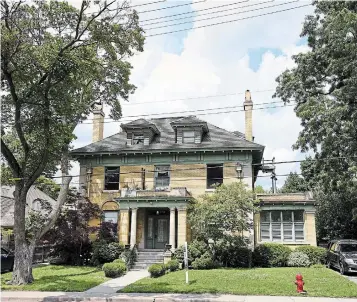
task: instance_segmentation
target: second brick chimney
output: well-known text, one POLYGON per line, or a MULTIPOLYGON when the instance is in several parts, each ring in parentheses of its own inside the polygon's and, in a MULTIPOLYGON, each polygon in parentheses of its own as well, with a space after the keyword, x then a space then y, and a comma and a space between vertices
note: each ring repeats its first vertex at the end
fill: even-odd
POLYGON ((251 98, 251 94, 249 90, 246 90, 245 95, 244 107, 245 115, 245 136, 246 140, 253 141, 252 126, 252 115, 253 103, 251 98))
POLYGON ((93 127, 92 138, 92 142, 96 142, 101 140, 103 139, 104 131, 104 117, 105 115, 103 111, 103 105, 98 103, 99 104, 96 103, 93 107, 92 111, 93 115, 93 127))

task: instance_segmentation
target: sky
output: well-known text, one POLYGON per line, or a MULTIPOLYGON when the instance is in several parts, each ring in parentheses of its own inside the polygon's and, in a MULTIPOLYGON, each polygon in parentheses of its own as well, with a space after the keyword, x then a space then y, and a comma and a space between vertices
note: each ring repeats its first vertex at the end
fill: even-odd
MULTIPOLYGON (((297 8, 274 14, 266 14, 272 12, 309 4, 309 1, 238 1, 215 1, 211 0, 201 1, 168 1, 147 5, 142 4, 159 0, 148 0, 144 1, 132 1, 130 5, 140 5, 136 7, 146 36, 144 51, 133 56, 130 60, 133 66, 131 82, 138 87, 127 103, 123 101, 123 119, 129 120, 128 116, 202 109, 231 106, 241 106, 244 101, 244 90, 251 90, 253 103, 264 103, 282 101, 272 97, 277 84, 275 80, 283 71, 294 66, 291 56, 300 52, 308 51, 305 38, 299 38, 305 16, 313 12, 313 7, 309 6, 297 8), (155 24, 149 24, 183 17, 187 19, 155 24), (232 22, 201 28, 196 27, 228 21, 232 22), (170 34, 152 35, 182 29, 186 30, 170 34), (169 18, 162 18, 172 14, 183 14, 169 18), (207 14, 212 12, 230 9, 221 13, 207 14), (246 18, 262 14, 266 15, 253 18, 246 18), (221 17, 202 21, 203 18, 221 17), (152 27, 160 27, 169 26, 157 29, 148 29, 152 27), (161 9, 170 6, 179 6, 174 8, 161 9), (180 25, 169 24, 186 22, 180 25), (155 18, 162 19, 143 21, 155 18)), ((253 111, 253 134, 256 142, 265 146, 264 158, 279 161, 303 159, 306 155, 292 149, 301 128, 299 119, 295 115, 293 106, 253 111)), ((244 112, 230 112, 221 114, 199 115, 201 119, 231 131, 237 130, 244 133, 244 112)), ((78 125, 75 131, 77 138, 73 145, 77 148, 91 143, 92 135, 92 124, 78 125)), ((300 171, 299 163, 276 165, 276 174, 283 174, 300 171)), ((119 132, 121 122, 104 124, 104 137, 119 132)), ((259 177, 255 185, 261 185, 266 189, 270 189, 271 182, 269 177, 259 177)), ((73 163, 72 174, 79 174, 78 164, 73 163)), ((286 177, 278 177, 277 185, 281 188, 286 177)), ((275 103, 269 106, 282 106, 282 103, 275 103)), ((72 3, 77 6, 77 0, 72 3)))

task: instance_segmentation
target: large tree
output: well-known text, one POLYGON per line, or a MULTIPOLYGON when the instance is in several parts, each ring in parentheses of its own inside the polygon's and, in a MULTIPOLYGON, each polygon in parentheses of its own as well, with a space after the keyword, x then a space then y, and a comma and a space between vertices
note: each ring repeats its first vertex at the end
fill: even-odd
POLYGON ((111 117, 117 119, 121 117, 120 99, 126 99, 136 89, 129 81, 131 66, 127 59, 137 51, 142 51, 144 40, 136 12, 131 9, 127 2, 109 1, 83 1, 78 9, 62 1, 4 1, 1 4, 1 84, 5 94, 2 99, 1 132, 1 153, 11 170, 12 178, 15 178, 15 260, 12 284, 23 284, 32 282, 32 258, 36 241, 54 225, 61 206, 65 201, 71 178, 68 174, 69 165, 68 154, 70 143, 74 138, 73 131, 77 124, 86 118, 95 102, 108 105, 111 109, 111 117), (27 192, 40 175, 53 172, 56 165, 61 165, 62 179, 61 188, 56 203, 52 208, 48 216, 42 219, 38 228, 31 228, 31 234, 25 227, 25 209, 27 192))
POLYGON ((304 192, 308 191, 308 187, 306 182, 303 177, 301 177, 295 172, 291 172, 287 177, 283 185, 280 190, 281 193, 293 193, 304 192))
MULTIPOLYGON (((275 95, 287 103, 294 102, 296 115, 301 119, 302 128, 294 148, 305 152, 310 150, 314 152, 314 161, 307 161, 303 172, 304 176, 314 188, 324 194, 318 196, 330 196, 338 206, 324 208, 332 214, 328 217, 334 217, 336 209, 347 207, 350 214, 343 218, 352 222, 352 208, 357 207, 357 199, 352 192, 356 192, 357 182, 357 41, 357 2, 329 1, 314 1, 315 13, 306 17, 301 36, 307 38, 309 51, 293 56, 296 67, 285 71, 277 78, 278 84, 275 95)), ((320 226, 328 229, 329 220, 321 221, 320 226)))

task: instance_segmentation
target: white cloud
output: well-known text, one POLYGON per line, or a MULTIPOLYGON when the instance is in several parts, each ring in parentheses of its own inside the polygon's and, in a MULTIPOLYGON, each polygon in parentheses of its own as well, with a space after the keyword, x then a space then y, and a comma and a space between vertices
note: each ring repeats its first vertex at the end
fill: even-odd
MULTIPOLYGON (((305 14, 312 12, 311 7, 228 24, 189 31, 183 42, 183 50, 179 54, 165 52, 165 45, 177 42, 177 35, 171 35, 147 38, 144 52, 135 56, 131 61, 133 65, 132 82, 139 88, 131 98, 130 103, 186 98, 190 97, 219 94, 242 93, 247 89, 252 90, 252 97, 255 104, 278 101, 272 98, 273 91, 263 92, 255 92, 261 90, 274 89, 276 86, 275 79, 282 71, 294 65, 290 55, 307 50, 307 46, 296 46, 298 40, 305 14), (249 49, 270 48, 279 49, 283 55, 276 56, 270 50, 263 54, 259 68, 255 71, 249 67, 249 49)), ((265 158, 271 159, 274 155, 277 161, 298 159, 303 157, 299 152, 293 151, 291 146, 295 142, 300 129, 300 123, 293 111, 292 107, 253 111, 253 130, 256 142, 266 145, 265 158)), ((244 100, 244 93, 235 96, 157 103, 150 103, 137 105, 123 104, 124 117, 133 115, 232 106, 241 106, 244 100)), ((244 131, 244 112, 234 112, 225 114, 200 116, 204 119, 226 129, 244 131)), ((77 129, 78 140, 76 146, 84 145, 92 138, 86 134, 91 132, 91 124, 77 129)), ((299 170, 299 164, 277 165, 277 175, 299 170)), ((105 127, 105 136, 118 132, 119 123, 107 123, 105 127)), ((191 6, 195 9, 224 4, 224 1, 208 1, 204 3, 191 6)), ((223 19, 230 20, 262 13, 258 11, 254 13, 244 14, 223 19)), ((269 183, 269 178, 257 180, 266 187, 269 183)), ((193 26, 208 24, 203 22, 196 22, 193 26)), ((277 184, 281 185, 284 179, 282 176, 277 184)), ((156 30, 162 32, 168 29, 156 30)))

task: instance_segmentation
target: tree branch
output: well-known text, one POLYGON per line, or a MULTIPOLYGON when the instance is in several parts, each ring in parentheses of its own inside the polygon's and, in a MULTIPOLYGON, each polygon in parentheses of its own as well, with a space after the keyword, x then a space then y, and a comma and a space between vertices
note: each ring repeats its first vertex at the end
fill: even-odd
POLYGON ((22 171, 16 159, 11 151, 2 139, 1 140, 1 152, 7 161, 13 173, 14 177, 18 178, 22 177, 22 171))

